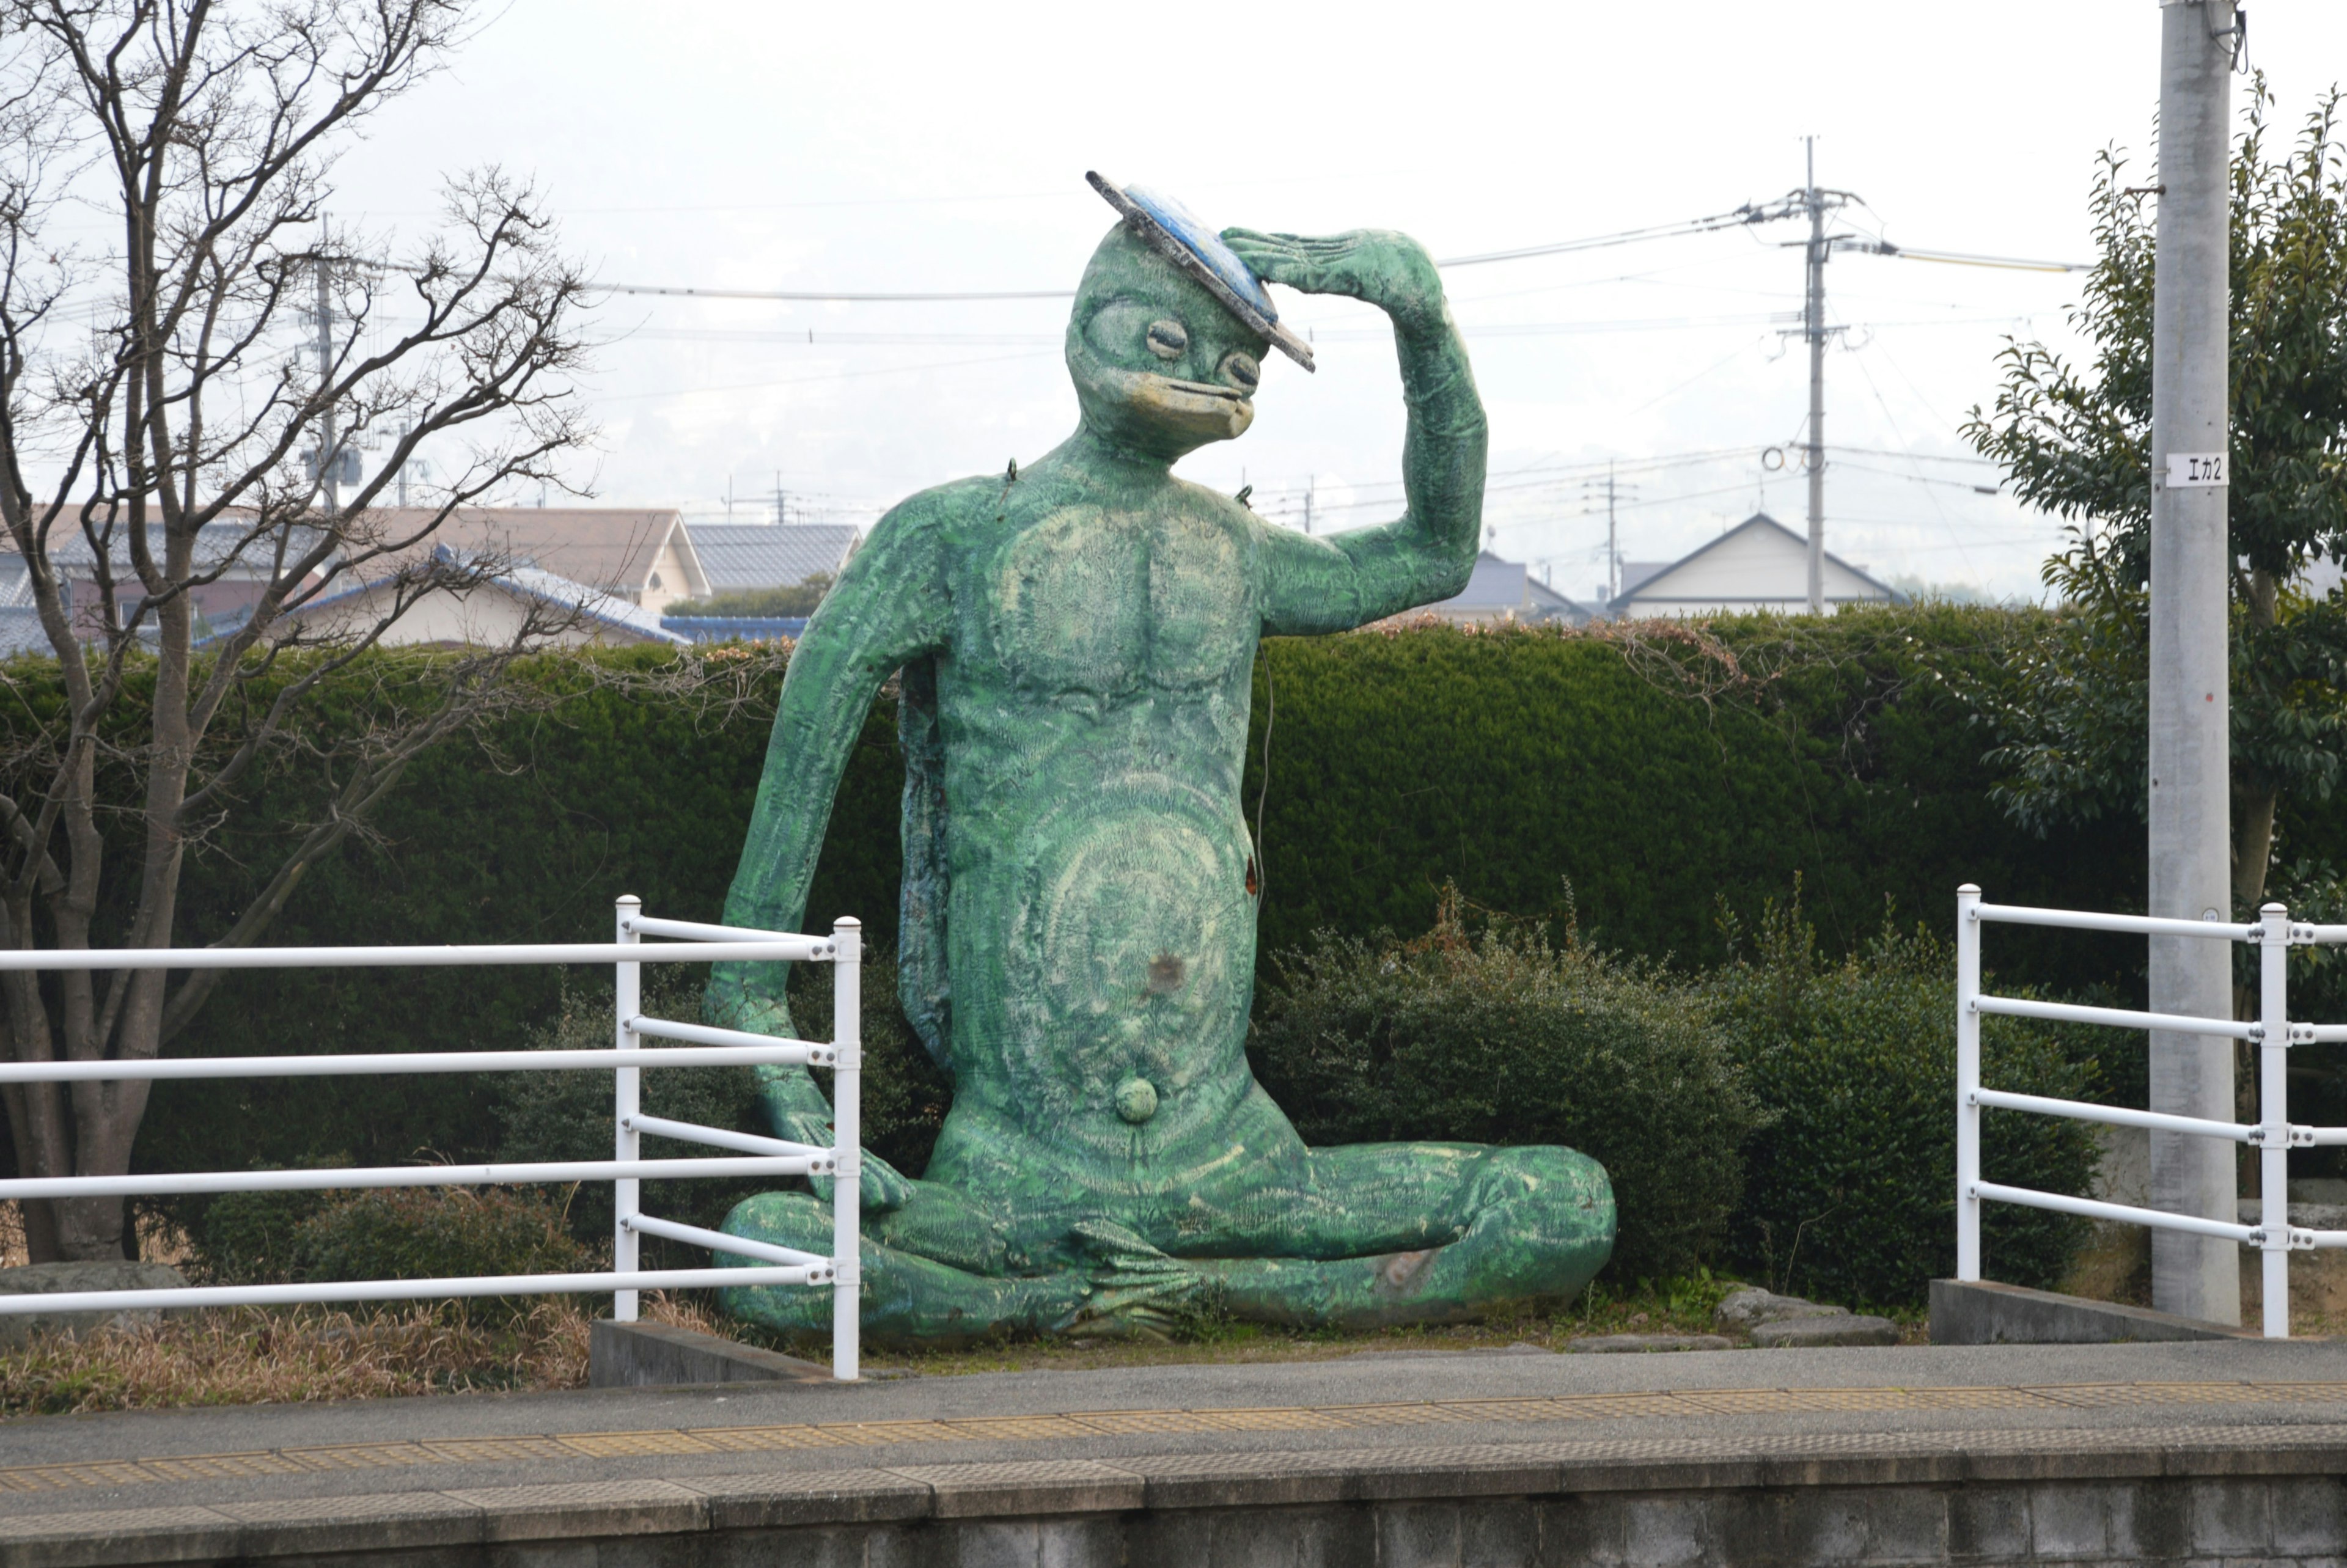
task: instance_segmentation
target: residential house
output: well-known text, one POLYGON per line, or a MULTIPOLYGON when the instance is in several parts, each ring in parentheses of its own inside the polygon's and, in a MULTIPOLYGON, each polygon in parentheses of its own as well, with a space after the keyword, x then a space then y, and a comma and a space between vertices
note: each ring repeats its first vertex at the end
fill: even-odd
MULTIPOLYGON (((1761 512, 1674 562, 1624 562, 1622 588, 1606 608, 1613 615, 1624 618, 1682 617, 1759 611, 1802 612, 1809 609, 1807 538, 1761 512)), ((1828 608, 1852 603, 1904 603, 1907 597, 1828 551, 1823 561, 1823 600, 1828 608)))
POLYGON ((1485 550, 1477 557, 1469 582, 1460 594, 1409 613, 1416 615, 1430 614, 1451 623, 1491 625, 1504 623, 1534 624, 1551 621, 1576 625, 1591 618, 1592 610, 1549 588, 1532 577, 1525 563, 1510 561, 1485 550))

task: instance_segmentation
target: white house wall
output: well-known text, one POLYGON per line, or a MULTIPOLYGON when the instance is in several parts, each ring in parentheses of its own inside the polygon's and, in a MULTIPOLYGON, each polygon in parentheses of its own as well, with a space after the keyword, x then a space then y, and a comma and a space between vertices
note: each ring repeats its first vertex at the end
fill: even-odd
MULTIPOLYGON (((427 594, 404 612, 380 640, 384 646, 441 645, 504 646, 522 631, 528 606, 509 593, 488 587, 460 596, 442 589, 427 594)), ((373 627, 389 607, 384 590, 376 590, 333 605, 303 620, 310 630, 332 633, 358 633, 373 627)), ((630 644, 642 641, 621 629, 591 620, 546 641, 545 646, 568 648, 600 643, 630 644)))

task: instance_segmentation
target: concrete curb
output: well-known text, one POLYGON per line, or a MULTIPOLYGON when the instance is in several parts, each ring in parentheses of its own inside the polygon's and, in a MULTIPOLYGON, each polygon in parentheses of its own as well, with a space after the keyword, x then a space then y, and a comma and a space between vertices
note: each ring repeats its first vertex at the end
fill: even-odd
POLYGON ((734 1561, 743 1535, 769 1534, 783 1548, 799 1532, 848 1527, 1030 1526, 1089 1516, 1106 1524, 1201 1529, 1192 1515, 1276 1517, 1291 1526, 1315 1508, 1602 1506, 1662 1507, 1671 1518, 1752 1512, 1752 1495, 1819 1494, 1866 1488, 1877 1501, 1837 1504, 1888 1519, 1931 1513, 1943 1544, 1986 1526, 1975 1515, 1999 1494, 2023 1512, 2076 1510, 2080 1490, 2186 1482, 2184 1500, 2166 1511, 2095 1502, 2096 1516, 2145 1521, 2116 1552, 2147 1549, 2143 1528, 2180 1531, 2194 1542, 2239 1519, 2243 1555, 2287 1556, 2301 1537, 2336 1557, 2347 1543, 2347 1425, 1887 1434, 1783 1434, 1761 1440, 1634 1440, 1187 1455, 941 1465, 408 1492, 188 1507, 82 1511, 0 1518, 0 1568, 110 1568, 186 1562, 481 1561, 528 1542, 533 1562, 636 1563, 625 1541, 646 1537, 643 1562, 734 1561))
POLYGON ((1936 1279, 1930 1282, 1930 1337, 1933 1345, 2071 1344, 2241 1339, 2260 1340, 2258 1331, 2190 1318, 2143 1307, 2109 1303, 1997 1283, 1936 1279))

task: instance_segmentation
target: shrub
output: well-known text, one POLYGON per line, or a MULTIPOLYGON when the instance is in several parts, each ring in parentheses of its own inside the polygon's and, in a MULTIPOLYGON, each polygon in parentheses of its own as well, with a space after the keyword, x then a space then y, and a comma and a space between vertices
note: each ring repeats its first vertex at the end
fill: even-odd
MULTIPOLYGON (((300 1276, 309 1281, 351 1281, 581 1272, 593 1265, 590 1254, 568 1234, 561 1209, 538 1194, 515 1188, 433 1188, 374 1189, 348 1194, 323 1207, 295 1228, 295 1255, 300 1276)), ((468 1298, 461 1310, 490 1321, 503 1321, 528 1311, 534 1298, 468 1298)))
POLYGON ((1322 938, 1310 949, 1277 959, 1261 999, 1250 1050, 1259 1079, 1313 1144, 1420 1139, 1570 1145, 1601 1161, 1614 1182, 1620 1231, 1611 1268, 1615 1278, 1662 1277, 1691 1269, 1720 1241, 1741 1189, 1740 1146, 1761 1117, 1704 999, 1653 966, 1586 947, 1569 924, 1562 946, 1553 946, 1539 927, 1495 918, 1471 934, 1456 889, 1448 889, 1432 931, 1416 940, 1322 938))
POLYGON ((192 1261, 194 1273, 208 1283, 221 1284, 282 1282, 297 1276, 298 1227, 334 1198, 331 1191, 278 1191, 219 1194, 203 1208, 192 1261))
MULTIPOLYGON (((1908 1306, 1923 1299, 1929 1278, 1952 1275, 1954 1256, 1954 967, 1952 951, 1925 930, 1904 936, 1888 923, 1869 945, 1839 962, 1823 962, 1798 901, 1763 913, 1752 957, 1738 956, 1708 982, 1750 1082, 1773 1118, 1749 1144, 1745 1195, 1732 1235, 1736 1255, 1777 1287, 1854 1305, 1908 1306)), ((1983 1081, 1999 1088, 2070 1099, 2097 1097, 2091 1032, 1992 1017, 1983 1020, 1983 1081)), ((2095 1144, 2086 1123, 1995 1112, 1984 1117, 1983 1162, 1986 1179, 2067 1194, 2084 1194, 2095 1167, 2095 1144)), ((2043 1211, 1994 1204, 1984 1207, 1983 1244, 1992 1278, 2043 1287, 2056 1281, 2084 1223, 2043 1211)), ((1732 949, 1741 946, 1736 921, 1722 918, 1732 949)))

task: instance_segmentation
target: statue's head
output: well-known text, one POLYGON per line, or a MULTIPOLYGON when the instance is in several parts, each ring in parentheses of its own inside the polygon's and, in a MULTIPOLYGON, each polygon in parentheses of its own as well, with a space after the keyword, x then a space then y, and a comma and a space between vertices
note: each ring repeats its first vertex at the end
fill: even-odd
POLYGON ((1171 461, 1212 441, 1233 439, 1248 429, 1267 341, 1122 222, 1094 251, 1078 290, 1066 340, 1066 358, 1087 427, 1106 441, 1171 461))

